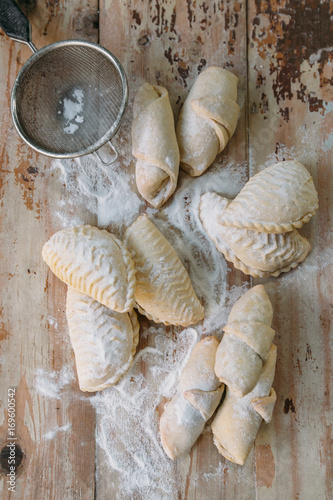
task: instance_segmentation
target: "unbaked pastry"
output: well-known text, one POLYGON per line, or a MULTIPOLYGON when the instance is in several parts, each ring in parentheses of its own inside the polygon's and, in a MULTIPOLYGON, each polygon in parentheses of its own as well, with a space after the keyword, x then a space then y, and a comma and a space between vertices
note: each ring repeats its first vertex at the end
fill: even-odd
POLYGON ((69 286, 67 296, 66 313, 68 322, 71 341, 74 350, 79 384, 81 390, 91 392, 99 391, 116 383, 132 364, 139 338, 139 325, 134 310, 127 313, 120 313, 111 310, 85 294, 84 294, 69 286))
POLYGON ((201 340, 194 348, 180 378, 179 388, 176 394, 167 405, 160 419, 160 426, 161 442, 166 453, 171 459, 175 459, 184 454, 188 453, 204 429, 205 423, 213 414, 221 398, 224 388, 214 374, 214 362, 219 340, 212 336, 201 340))
POLYGON ((242 295, 234 305, 229 315, 228 323, 223 329, 225 333, 216 353, 215 372, 220 381, 233 391, 237 397, 242 397, 251 392, 257 383, 263 368, 263 363, 267 360, 269 352, 275 333, 271 326, 273 315, 272 307, 263 285, 257 285, 242 295))
POLYGON ((211 165, 218 153, 222 152, 235 130, 239 114, 239 107, 236 102, 237 98, 237 86, 238 78, 230 72, 219 67, 210 67, 201 73, 197 78, 181 110, 177 124, 176 131, 180 152, 181 168, 193 176, 199 176, 211 165))
POLYGON ((231 390, 227 388, 225 398, 212 423, 212 429, 214 437, 214 442, 221 454, 230 461, 243 465, 255 441, 260 425, 263 420, 270 422, 276 399, 276 395, 272 385, 274 379, 276 360, 276 346, 272 345, 270 349, 269 355, 259 379, 252 392, 239 399, 231 390))
POLYGON ((311 175, 303 165, 297 161, 292 160, 281 162, 264 169, 249 179, 241 191, 225 210, 218 220, 221 224, 234 227, 245 228, 262 232, 273 233, 283 233, 291 231, 295 228, 300 228, 304 223, 308 222, 318 209, 318 196, 311 175))
POLYGON ((129 312, 134 306, 135 274, 134 264, 130 254, 121 241, 109 232, 87 225, 83 226, 69 227, 54 234, 43 246, 42 255, 44 260, 58 277, 68 285, 90 296, 104 305, 115 311, 122 312, 129 312))
POLYGON ((195 293, 189 276, 172 245, 168 242, 147 216, 143 215, 138 218, 127 230, 125 234, 125 244, 132 254, 137 273, 136 277, 137 283, 135 293, 136 306, 141 314, 158 323, 186 326, 200 321, 204 316, 204 310, 195 293))
POLYGON ((175 192, 178 177, 180 156, 175 131, 174 119, 167 90, 160 86, 155 86, 145 83, 139 88, 134 101, 134 118, 132 126, 132 154, 137 159, 136 166, 136 181, 138 189, 143 198, 157 209, 175 192))
POLYGON ((311 248, 309 242, 295 230, 282 234, 262 232, 222 224, 221 220, 226 209, 231 201, 215 193, 207 192, 201 196, 199 211, 201 220, 206 231, 211 240, 215 243, 217 250, 224 254, 225 258, 244 273, 256 277, 279 276, 282 272, 286 272, 295 267, 305 259, 311 248))

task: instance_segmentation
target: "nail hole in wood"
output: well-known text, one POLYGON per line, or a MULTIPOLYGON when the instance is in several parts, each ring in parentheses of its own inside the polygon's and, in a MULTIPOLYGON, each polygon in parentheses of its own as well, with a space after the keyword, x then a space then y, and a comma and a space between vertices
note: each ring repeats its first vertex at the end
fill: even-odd
POLYGON ((150 41, 148 36, 146 35, 142 36, 138 39, 138 45, 142 46, 146 46, 148 45, 150 41))

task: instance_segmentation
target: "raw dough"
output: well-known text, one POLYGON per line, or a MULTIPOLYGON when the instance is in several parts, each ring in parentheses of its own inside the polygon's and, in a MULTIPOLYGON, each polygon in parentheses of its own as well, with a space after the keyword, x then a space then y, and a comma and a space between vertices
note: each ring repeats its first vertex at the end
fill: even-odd
POLYGON ((180 156, 175 131, 174 119, 166 88, 145 83, 139 89, 134 101, 134 118, 132 126, 132 154, 137 159, 136 168, 136 180, 138 189, 143 198, 156 208, 160 208, 175 191, 178 177, 180 156))
POLYGON ((172 460, 184 454, 189 452, 203 430, 206 422, 213 414, 221 398, 224 388, 214 374, 214 366, 216 351, 219 344, 217 339, 212 336, 201 340, 194 348, 180 378, 179 388, 176 394, 167 405, 160 419, 160 429, 162 445, 166 453, 172 460))
POLYGON ((139 312, 158 323, 187 326, 203 319, 204 315, 204 310, 193 289, 190 278, 186 270, 174 249, 147 216, 143 214, 127 230, 125 236, 125 244, 132 254, 137 272, 136 276, 137 282, 135 294, 135 299, 139 312))
POLYGON ((228 323, 223 329, 225 333, 216 353, 215 372, 220 381, 225 383, 230 390, 238 397, 242 397, 251 392, 257 383, 263 368, 263 363, 267 360, 269 352, 275 333, 271 326, 273 314, 271 303, 266 293, 263 285, 257 285, 242 295, 232 308, 228 319, 228 323))
POLYGON ((121 241, 109 232, 90 226, 86 225, 67 228, 57 232, 43 245, 42 255, 44 260, 58 277, 68 285, 90 296, 104 305, 115 311, 122 312, 129 312, 134 307, 135 275, 134 264, 130 254, 121 241))
MULTIPOLYGON (((288 165, 278 164, 263 171, 251 178, 236 198, 232 201, 217 194, 208 192, 202 195, 199 208, 201 221, 208 235, 214 242, 218 250, 224 254, 225 258, 233 263, 236 268, 254 277, 279 276, 282 272, 286 272, 295 267, 306 258, 310 250, 310 243, 298 233, 294 226, 299 227, 314 214, 317 206, 317 195, 311 179, 304 167, 300 166, 293 170, 296 162, 292 162, 291 170, 296 174, 296 170, 300 172, 299 181, 304 187, 294 185, 294 197, 290 182, 286 182, 286 190, 289 194, 289 202, 285 198, 285 194, 282 187, 274 189, 269 187, 268 179, 273 180, 276 167, 276 178, 283 178, 282 172, 286 172, 285 179, 289 178, 289 173, 285 170, 288 165), (268 201, 269 197, 262 191, 260 196, 266 206, 260 211, 260 204, 256 189, 260 187, 261 178, 267 192, 271 191, 271 209, 268 201), (307 194, 309 207, 302 201, 300 193, 307 194), (249 221, 249 213, 257 217, 251 225, 249 221), (282 227, 289 232, 279 233, 282 227), (277 223, 270 222, 274 215, 277 223), (256 208, 251 208, 251 198, 256 208), (251 182, 252 189, 246 189, 251 182), (287 223, 287 214, 289 212, 289 222, 287 223), (266 217, 266 221, 258 221, 266 217), (245 227, 246 222, 251 228, 245 227), (231 223, 233 217, 235 226, 231 223), (267 232, 270 228, 274 232, 267 232), (228 212, 230 206, 232 210, 228 212)), ((272 187, 276 182, 272 180, 272 187)))
POLYGON ((278 163, 259 172, 248 181, 240 192, 220 216, 219 222, 223 225, 254 230, 269 233, 283 233, 291 231, 295 228, 300 228, 304 223, 308 222, 318 209, 318 196, 311 175, 301 163, 292 160, 278 163))
POLYGON ((75 355, 80 390, 90 392, 99 391, 116 383, 132 364, 139 338, 139 325, 134 310, 127 313, 119 313, 111 310, 90 297, 70 287, 68 287, 66 312, 69 328, 69 332, 75 355))
POLYGON ((276 360, 276 346, 272 345, 270 349, 269 355, 257 384, 251 392, 242 398, 238 398, 231 390, 227 388, 225 398, 212 423, 212 429, 214 436, 214 442, 217 447, 219 452, 227 459, 238 464, 243 465, 253 445, 263 418, 268 423, 271 419, 276 399, 275 390, 271 387, 274 379, 276 360))
POLYGON ((219 67, 210 67, 201 73, 196 80, 181 110, 177 124, 176 131, 180 152, 181 168, 193 176, 199 176, 211 165, 217 154, 223 151, 235 130, 239 114, 239 107, 236 102, 237 98, 237 86, 238 78, 228 71, 219 67))

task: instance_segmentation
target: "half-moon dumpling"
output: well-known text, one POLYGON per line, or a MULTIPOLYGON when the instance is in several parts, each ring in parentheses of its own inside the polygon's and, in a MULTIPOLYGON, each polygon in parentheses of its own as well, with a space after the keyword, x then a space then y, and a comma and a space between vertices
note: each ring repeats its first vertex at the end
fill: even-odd
POLYGON ((225 385, 220 383, 214 372, 214 364, 216 352, 219 344, 217 338, 212 336, 203 339, 195 346, 181 376, 178 391, 167 405, 160 419, 161 442, 166 453, 171 459, 175 459, 184 454, 189 452, 204 429, 205 423, 213 414, 220 401, 225 385))
POLYGON ((189 276, 172 245, 168 242, 146 215, 139 217, 127 230, 125 236, 125 242, 132 255, 137 273, 136 277, 137 283, 135 293, 135 299, 139 312, 158 323, 186 326, 200 321, 204 316, 204 310, 195 293, 189 276))
POLYGON ((137 159, 136 166, 136 181, 139 192, 153 207, 158 208, 172 195, 176 188, 179 169, 179 151, 175 131, 174 119, 167 90, 160 86, 155 86, 145 83, 139 89, 134 101, 134 118, 132 126, 132 148, 133 156, 137 159))
POLYGON ((132 309, 134 304, 135 274, 134 264, 130 254, 122 242, 109 232, 87 225, 82 226, 69 227, 54 234, 43 246, 42 255, 44 260, 58 277, 68 285, 88 295, 113 310, 120 312, 126 312, 132 309))
POLYGON ((299 162, 293 160, 278 163, 259 172, 248 181, 240 192, 224 211, 219 220, 220 224, 241 228, 245 228, 262 232, 275 233, 284 233, 300 227, 313 216, 318 208, 318 196, 311 176, 306 168, 299 162))
POLYGON ((266 293, 263 285, 257 285, 242 295, 234 305, 230 313, 227 324, 223 329, 225 333, 216 353, 215 372, 220 381, 224 383, 234 392, 237 397, 242 397, 252 391, 258 380, 263 368, 263 364, 267 359, 275 333, 271 326, 273 314, 271 303, 266 293))
POLYGON ((217 249, 224 254, 225 258, 233 263, 236 268, 254 277, 279 276, 282 272, 286 272, 295 267, 306 258, 310 250, 310 243, 295 230, 281 234, 260 232, 221 224, 221 219, 230 202, 227 198, 222 197, 215 193, 207 192, 202 195, 199 208, 201 221, 209 237, 215 244, 217 249))
POLYGON ((239 114, 239 107, 236 102, 237 98, 237 86, 238 78, 230 72, 219 67, 210 67, 201 73, 197 78, 181 110, 177 124, 176 131, 180 152, 181 168, 193 176, 199 176, 211 165, 218 153, 222 152, 235 130, 239 114))
POLYGON ((80 390, 90 392, 99 391, 116 383, 132 364, 139 338, 139 325, 134 310, 127 313, 120 313, 111 310, 90 297, 70 287, 68 289, 66 311, 71 341, 74 350, 80 390))

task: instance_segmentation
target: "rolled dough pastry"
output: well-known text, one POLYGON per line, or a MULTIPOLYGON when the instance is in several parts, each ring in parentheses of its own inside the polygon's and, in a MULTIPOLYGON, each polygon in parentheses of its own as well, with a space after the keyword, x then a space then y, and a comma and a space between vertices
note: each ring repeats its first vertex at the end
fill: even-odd
POLYGON ((111 310, 90 297, 70 287, 68 287, 66 312, 69 328, 69 332, 75 356, 79 385, 81 390, 91 392, 99 391, 116 383, 132 364, 139 338, 139 325, 134 310, 127 313, 119 313, 111 310))
POLYGON ((225 398, 212 423, 212 429, 214 437, 214 442, 217 447, 219 452, 227 459, 238 464, 243 465, 255 441, 260 425, 263 420, 270 422, 276 399, 276 395, 272 385, 274 379, 276 360, 276 346, 272 345, 266 362, 257 384, 251 392, 242 398, 238 398, 233 391, 227 388, 225 398))
POLYGON ((203 319, 204 315, 204 310, 193 289, 189 275, 171 244, 167 241, 145 214, 139 217, 127 230, 125 236, 125 242, 132 255, 137 273, 136 275, 137 283, 135 293, 136 306, 140 313, 158 323, 187 326, 203 319))
POLYGON ((181 110, 177 124, 176 131, 180 152, 181 168, 193 176, 199 176, 211 165, 217 154, 223 151, 235 130, 239 114, 239 107, 236 102, 237 98, 237 86, 238 78, 228 71, 219 67, 210 67, 201 73, 197 78, 181 110))
POLYGON ((224 388, 215 375, 214 370, 215 355, 219 343, 215 337, 211 336, 203 339, 195 346, 183 371, 180 380, 179 388, 176 394, 167 405, 160 419, 160 426, 161 442, 166 453, 171 459, 175 459, 184 454, 189 452, 203 430, 206 422, 213 414, 221 398, 224 388))
POLYGON ((311 248, 309 242, 295 229, 289 232, 280 234, 263 232, 221 224, 224 213, 231 201, 215 193, 207 192, 202 195, 199 208, 200 218, 209 237, 215 243, 217 250, 224 254, 225 258, 233 263, 236 268, 254 277, 279 276, 282 272, 286 272, 295 267, 306 258, 311 248))
POLYGON ((139 89, 134 101, 134 118, 132 126, 132 154, 137 159, 136 168, 136 181, 138 189, 143 198, 156 208, 164 204, 176 189, 179 169, 179 150, 175 132, 174 119, 166 88, 145 83, 139 89))
POLYGON ((251 392, 257 383, 263 368, 263 363, 267 360, 269 352, 275 333, 271 326, 273 314, 271 303, 266 293, 263 285, 257 285, 243 294, 233 307, 228 318, 228 323, 223 329, 225 333, 216 353, 215 372, 220 381, 226 384, 229 389, 238 397, 242 397, 251 392))
POLYGON ((134 307, 135 273, 134 264, 130 254, 121 241, 109 232, 90 226, 86 225, 67 228, 57 232, 43 245, 42 254, 44 260, 58 277, 68 285, 90 296, 112 310, 120 312, 128 312, 134 307))

